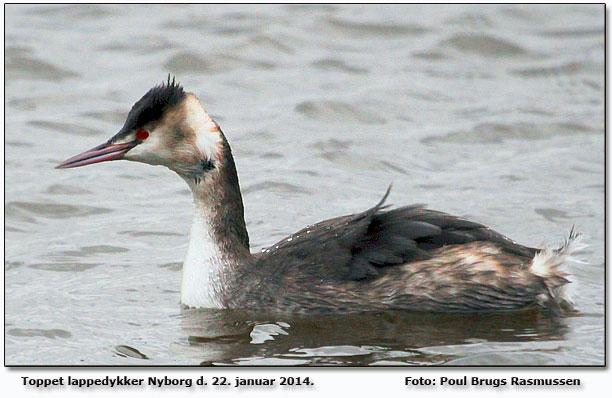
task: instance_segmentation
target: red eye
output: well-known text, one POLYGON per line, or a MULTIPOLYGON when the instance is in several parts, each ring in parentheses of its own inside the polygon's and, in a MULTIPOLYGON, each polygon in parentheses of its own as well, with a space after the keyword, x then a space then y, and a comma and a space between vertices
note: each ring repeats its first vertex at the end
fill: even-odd
POLYGON ((144 140, 148 138, 149 136, 149 132, 145 130, 138 130, 136 134, 137 138, 140 140, 144 140))

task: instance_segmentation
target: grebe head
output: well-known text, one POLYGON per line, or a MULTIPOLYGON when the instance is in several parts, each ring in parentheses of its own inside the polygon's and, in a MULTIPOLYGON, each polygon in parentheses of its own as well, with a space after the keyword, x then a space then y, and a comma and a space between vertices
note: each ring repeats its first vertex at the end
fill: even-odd
POLYGON ((219 127, 206 112, 195 95, 184 91, 182 86, 169 77, 168 82, 152 88, 138 101, 133 105, 121 130, 105 143, 73 157, 59 164, 56 168, 72 168, 106 161, 123 159, 155 165, 164 165, 189 181, 205 172, 216 168, 222 153, 224 139, 219 127))

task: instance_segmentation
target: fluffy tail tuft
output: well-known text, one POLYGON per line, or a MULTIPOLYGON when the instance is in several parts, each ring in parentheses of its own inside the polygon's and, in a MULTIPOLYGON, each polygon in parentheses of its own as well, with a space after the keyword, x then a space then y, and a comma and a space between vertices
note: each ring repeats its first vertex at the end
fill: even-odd
POLYGON ((588 246, 582 242, 582 236, 572 227, 569 236, 561 246, 557 249, 544 248, 540 252, 536 254, 531 263, 531 269, 534 274, 542 277, 550 293, 550 297, 543 298, 543 304, 549 307, 552 305, 560 307, 564 309, 572 309, 574 303, 573 291, 571 288, 571 275, 566 272, 567 267, 569 263, 585 264, 583 261, 575 255, 588 246), (550 302, 551 297, 555 302, 550 302))

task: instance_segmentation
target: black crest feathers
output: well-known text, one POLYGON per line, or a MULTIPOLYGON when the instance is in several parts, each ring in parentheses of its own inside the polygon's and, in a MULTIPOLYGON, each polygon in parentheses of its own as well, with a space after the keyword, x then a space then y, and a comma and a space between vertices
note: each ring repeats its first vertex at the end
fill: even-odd
POLYGON ((132 107, 128 115, 125 123, 119 134, 126 135, 132 131, 149 123, 160 119, 167 110, 182 101, 186 94, 182 86, 177 82, 175 77, 168 76, 168 81, 152 88, 138 101, 132 107))

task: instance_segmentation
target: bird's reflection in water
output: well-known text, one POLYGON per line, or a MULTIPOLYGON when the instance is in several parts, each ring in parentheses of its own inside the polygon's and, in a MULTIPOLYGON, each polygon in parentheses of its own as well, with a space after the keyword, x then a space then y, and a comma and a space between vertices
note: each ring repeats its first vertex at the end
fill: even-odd
MULTIPOLYGON (((549 317, 537 311, 485 314, 435 314, 395 312, 308 316, 235 310, 202 310, 182 309, 180 323, 184 338, 172 346, 177 355, 192 359, 203 365, 315 365, 332 364, 357 366, 370 365, 451 364, 472 355, 479 355, 484 364, 493 365, 506 365, 509 363, 492 363, 498 356, 487 358, 481 354, 524 350, 534 341, 563 341, 567 328, 562 318, 549 317)), ((553 343, 551 349, 556 349, 553 343)))

